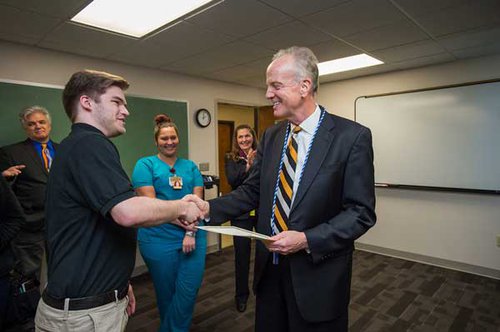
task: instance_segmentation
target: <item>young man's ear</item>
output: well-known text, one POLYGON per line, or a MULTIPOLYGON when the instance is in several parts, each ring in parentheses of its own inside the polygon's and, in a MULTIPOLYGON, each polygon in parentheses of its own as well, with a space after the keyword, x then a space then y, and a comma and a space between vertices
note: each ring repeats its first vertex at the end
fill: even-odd
POLYGON ((92 109, 92 103, 93 101, 89 96, 85 95, 81 95, 79 99, 80 106, 81 106, 83 110, 90 112, 92 109))

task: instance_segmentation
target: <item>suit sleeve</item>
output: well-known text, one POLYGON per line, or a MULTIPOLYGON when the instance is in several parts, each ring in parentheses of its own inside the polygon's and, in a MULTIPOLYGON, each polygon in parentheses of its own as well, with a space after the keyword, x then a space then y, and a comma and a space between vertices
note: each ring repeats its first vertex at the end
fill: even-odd
POLYGON ((376 221, 375 208, 375 200, 373 154, 371 133, 368 128, 363 128, 358 135, 352 147, 347 160, 344 177, 343 186, 342 211, 333 218, 322 223, 315 227, 305 231, 313 262, 317 263, 338 253, 350 249, 353 241, 365 233, 368 229, 374 225, 376 221))

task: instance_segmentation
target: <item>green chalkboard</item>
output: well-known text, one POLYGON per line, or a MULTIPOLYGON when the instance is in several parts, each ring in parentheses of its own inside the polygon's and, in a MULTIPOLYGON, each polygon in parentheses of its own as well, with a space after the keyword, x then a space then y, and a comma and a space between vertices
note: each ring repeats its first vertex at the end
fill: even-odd
MULTIPOLYGON (((153 136, 154 116, 159 113, 166 113, 173 119, 179 130, 180 145, 178 150, 180 158, 188 158, 188 127, 187 106, 186 102, 152 99, 126 95, 128 106, 130 113, 126 126, 127 134, 112 139, 120 152, 122 164, 126 172, 130 175, 137 160, 141 157, 157 153, 153 136)), ((0 82, 0 146, 2 146, 24 140, 26 137, 18 119, 18 113, 28 106, 39 105, 48 109, 52 118, 52 129, 51 138, 58 143, 69 134, 71 124, 64 111, 61 100, 62 88, 56 88, 0 82)))

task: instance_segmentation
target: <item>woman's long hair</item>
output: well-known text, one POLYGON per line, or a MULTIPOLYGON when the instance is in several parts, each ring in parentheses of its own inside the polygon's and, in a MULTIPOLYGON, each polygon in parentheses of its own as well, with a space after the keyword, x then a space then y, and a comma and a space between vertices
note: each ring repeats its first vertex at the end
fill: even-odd
POLYGON ((228 155, 232 160, 237 161, 241 159, 240 154, 240 149, 237 140, 238 131, 242 129, 248 129, 250 132, 253 138, 252 147, 253 150, 256 150, 258 145, 257 140, 256 134, 253 128, 251 127, 247 124, 242 124, 238 126, 237 126, 234 132, 232 140, 232 149, 230 153, 228 155))

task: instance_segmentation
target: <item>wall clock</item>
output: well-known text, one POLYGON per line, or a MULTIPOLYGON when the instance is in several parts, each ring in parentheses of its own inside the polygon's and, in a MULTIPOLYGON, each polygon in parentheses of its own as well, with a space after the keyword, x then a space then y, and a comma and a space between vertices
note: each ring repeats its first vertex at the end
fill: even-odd
POLYGON ((211 116, 210 112, 206 109, 202 108, 202 109, 197 110, 195 114, 195 118, 196 122, 200 127, 204 128, 209 126, 211 122, 211 116))

